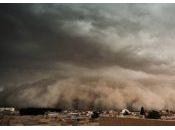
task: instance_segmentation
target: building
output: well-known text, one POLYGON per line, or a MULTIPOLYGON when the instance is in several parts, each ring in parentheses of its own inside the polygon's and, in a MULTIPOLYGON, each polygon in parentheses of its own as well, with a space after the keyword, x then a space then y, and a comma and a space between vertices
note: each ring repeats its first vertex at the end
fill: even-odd
POLYGON ((124 108, 121 112, 122 115, 130 115, 131 113, 129 110, 125 109, 124 108))
POLYGON ((0 115, 12 115, 17 114, 17 111, 16 113, 15 108, 11 107, 3 107, 5 108, 0 108, 0 115))
POLYGON ((48 117, 56 118, 60 116, 59 113, 55 112, 47 112, 46 111, 45 116, 48 117))
POLYGON ((15 112, 15 108, 11 107, 2 107, 4 108, 0 108, 0 112, 8 111, 11 112, 15 112))

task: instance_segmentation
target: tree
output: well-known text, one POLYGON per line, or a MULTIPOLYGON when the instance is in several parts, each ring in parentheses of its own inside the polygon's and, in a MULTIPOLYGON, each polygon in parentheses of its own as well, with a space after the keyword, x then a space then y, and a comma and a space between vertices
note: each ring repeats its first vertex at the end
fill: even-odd
POLYGON ((97 118, 99 117, 99 113, 97 112, 95 110, 91 116, 91 118, 94 118, 92 119, 97 118))
POLYGON ((148 114, 147 118, 154 119, 160 119, 161 117, 160 113, 158 111, 152 110, 153 111, 149 111, 148 114))
POLYGON ((145 111, 143 106, 142 106, 140 111, 140 115, 145 115, 145 111))

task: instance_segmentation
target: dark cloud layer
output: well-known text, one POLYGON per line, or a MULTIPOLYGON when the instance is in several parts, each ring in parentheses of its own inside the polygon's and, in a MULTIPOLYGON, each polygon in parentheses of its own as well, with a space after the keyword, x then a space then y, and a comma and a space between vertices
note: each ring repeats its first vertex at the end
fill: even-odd
POLYGON ((100 106, 104 107, 108 106, 118 108, 126 107, 127 104, 134 102, 134 108, 144 105, 148 108, 157 108, 161 109, 167 107, 172 109, 175 99, 172 95, 174 92, 173 82, 175 69, 174 54, 174 35, 175 31, 174 26, 175 16, 174 4, 0 4, 0 37, 0 91, 0 105, 14 105, 19 107, 24 106, 51 106, 62 107, 70 106, 74 100, 79 100, 86 107, 90 105, 100 106), (136 92, 127 93, 127 89, 136 89, 136 92), (170 94, 166 97, 162 95, 163 90, 170 94), (79 97, 76 96, 77 90, 80 90, 79 97), (71 97, 66 97, 67 93, 70 93, 71 97), (129 94, 129 99, 123 98, 129 94), (153 102, 156 106, 150 106, 153 102), (147 96, 143 93, 147 91, 147 96), (64 105, 59 105, 62 101, 64 105), (12 98, 17 97, 15 101, 12 98))

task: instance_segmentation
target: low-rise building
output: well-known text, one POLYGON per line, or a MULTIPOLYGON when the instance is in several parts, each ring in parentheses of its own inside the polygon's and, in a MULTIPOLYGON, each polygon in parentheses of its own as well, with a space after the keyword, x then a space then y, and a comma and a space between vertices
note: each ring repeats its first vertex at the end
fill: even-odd
POLYGON ((15 112, 15 108, 11 107, 2 107, 1 109, 0 107, 0 112, 6 111, 15 112))
POLYGON ((11 107, 2 107, 4 108, 0 108, 0 115, 11 115, 18 114, 16 110, 15 112, 15 108, 11 107))

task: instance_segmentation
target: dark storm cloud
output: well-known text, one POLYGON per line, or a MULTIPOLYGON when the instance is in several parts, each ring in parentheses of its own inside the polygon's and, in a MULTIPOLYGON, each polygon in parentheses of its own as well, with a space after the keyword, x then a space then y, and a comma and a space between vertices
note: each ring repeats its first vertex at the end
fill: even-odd
POLYGON ((96 61, 102 65, 105 64, 118 64, 122 66, 131 67, 137 65, 137 68, 144 65, 150 64, 155 61, 155 63, 157 59, 143 58, 138 57, 135 51, 138 48, 133 48, 132 45, 122 45, 123 43, 116 43, 121 40, 129 37, 133 34, 137 36, 139 32, 143 28, 139 20, 133 20, 132 17, 142 17, 148 13, 141 9, 140 13, 137 13, 137 5, 125 5, 127 6, 121 4, 113 6, 114 5, 100 5, 96 4, 92 5, 83 5, 79 4, 75 5, 65 4, 41 4, 15 5, 11 5, 0 5, 2 6, 1 10, 2 14, 1 20, 4 21, 1 25, 3 29, 1 31, 2 36, 1 48, 2 50, 1 59, 8 60, 16 59, 18 63, 19 62, 24 59, 33 60, 35 59, 40 60, 47 60, 60 61, 65 60, 86 65, 89 63, 94 65, 96 61), (118 48, 116 47, 121 45, 122 49, 118 51, 111 51, 110 47, 118 48), (110 40, 104 41, 106 37, 110 40), (130 14, 127 10, 132 12, 130 14), (115 43, 117 46, 113 46, 115 43), (121 8, 126 8, 126 10, 121 8), (117 41, 110 41, 115 40, 117 41))
POLYGON ((102 96, 106 95, 109 102, 115 106, 122 107, 126 106, 128 99, 123 99, 127 93, 125 89, 136 87, 138 94, 133 92, 131 95, 131 100, 139 100, 135 105, 136 109, 139 105, 144 104, 150 109, 153 102, 145 101, 146 95, 141 96, 142 92, 147 90, 151 97, 155 97, 155 102, 160 101, 155 108, 162 108, 166 106, 171 107, 171 102, 174 102, 174 98, 166 104, 165 102, 170 99, 172 94, 174 94, 173 82, 174 68, 174 35, 175 31, 174 26, 175 21, 174 12, 174 4, 83 4, 0 4, 0 37, 1 35, 0 44, 0 82, 1 104, 11 104, 19 106, 33 105, 34 106, 49 106, 47 105, 57 106, 63 100, 59 96, 63 95, 66 105, 70 105, 74 99, 80 99, 80 97, 75 97, 77 89, 81 90, 80 95, 87 94, 82 100, 85 100, 87 104, 91 104, 93 99, 86 98, 92 94, 96 95, 96 91, 94 92, 91 87, 97 89, 99 95, 93 104, 101 104, 108 107, 102 96), (161 87, 157 87, 160 79, 164 80, 160 84, 160 86, 167 86, 166 92, 171 88, 172 93, 167 97, 161 97, 162 92, 161 87), (98 90, 100 85, 110 93, 114 90, 112 97, 107 95, 102 91, 98 90), (65 92, 70 89, 72 97, 67 98, 65 92), (12 99, 18 95, 21 95, 15 101, 12 99), (42 104, 44 100, 49 101, 42 104), (86 86, 83 91, 82 86, 86 86), (21 104, 21 102, 26 102, 26 104, 21 104), (118 97, 117 101, 113 100, 118 97), (40 95, 40 98, 35 98, 40 95), (51 89, 56 91, 54 93, 51 89), (54 98, 52 102, 50 100, 54 98))

